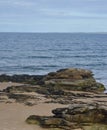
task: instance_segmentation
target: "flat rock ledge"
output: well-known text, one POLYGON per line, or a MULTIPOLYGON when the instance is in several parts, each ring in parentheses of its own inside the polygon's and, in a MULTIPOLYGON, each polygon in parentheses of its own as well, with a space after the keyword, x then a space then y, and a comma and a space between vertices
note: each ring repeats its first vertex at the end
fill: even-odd
MULTIPOLYGON (((0 81, 2 82, 6 81, 10 82, 16 82, 24 84, 22 85, 14 86, 10 86, 0 91, 0 102, 8 102, 12 101, 20 103, 23 103, 30 106, 35 105, 40 102, 42 102, 44 101, 48 103, 55 103, 66 104, 70 104, 75 101, 73 100, 80 99, 78 100, 83 99, 89 98, 92 100, 96 98, 99 98, 95 100, 98 100, 103 97, 106 99, 106 95, 103 94, 105 88, 103 84, 99 83, 94 79, 93 74, 91 71, 83 69, 71 68, 67 68, 69 69, 62 69, 55 72, 52 72, 46 75, 41 76, 21 75, 16 75, 10 76, 4 75, 0 75, 0 81)), ((102 98, 101 101, 103 100, 102 98)))
POLYGON ((93 76, 93 73, 91 71, 83 69, 71 68, 67 68, 69 69, 63 69, 59 70, 56 72, 52 72, 46 75, 15 75, 11 76, 7 75, 0 75, 0 82, 15 82, 28 84, 33 85, 39 85, 41 86, 52 90, 53 89, 57 90, 61 89, 59 90, 65 89, 63 90, 84 91, 104 91, 104 89, 105 89, 103 84, 96 82, 96 81, 93 76))

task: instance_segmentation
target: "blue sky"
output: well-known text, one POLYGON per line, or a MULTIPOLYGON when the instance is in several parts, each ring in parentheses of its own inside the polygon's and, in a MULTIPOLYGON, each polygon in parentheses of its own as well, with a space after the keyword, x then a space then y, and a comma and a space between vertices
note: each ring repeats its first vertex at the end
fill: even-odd
POLYGON ((107 0, 0 0, 0 32, 107 32, 107 0))

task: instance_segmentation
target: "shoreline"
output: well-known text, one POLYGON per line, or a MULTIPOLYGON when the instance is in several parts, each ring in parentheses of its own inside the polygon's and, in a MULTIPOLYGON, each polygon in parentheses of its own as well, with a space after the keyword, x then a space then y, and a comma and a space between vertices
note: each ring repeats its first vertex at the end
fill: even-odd
POLYGON ((84 125, 80 127, 78 123, 78 121, 83 121, 84 123, 84 116, 87 121, 91 121, 91 118, 96 114, 93 113, 89 114, 90 118, 90 120, 86 118, 87 116, 85 112, 81 114, 81 110, 85 110, 90 113, 92 109, 98 111, 96 112, 100 111, 101 117, 105 119, 105 115, 103 115, 102 108, 96 109, 97 105, 100 106, 104 107, 105 112, 106 111, 107 99, 107 95, 103 93, 104 89, 104 85, 100 83, 96 82, 91 71, 82 69, 72 68, 70 68, 66 69, 62 69, 55 72, 48 73, 47 75, 43 76, 16 75, 12 76, 8 76, 6 75, 0 76, 0 129, 1 130, 50 130, 56 128, 60 128, 65 130, 66 126, 68 130, 70 130, 73 126, 74 130, 83 130, 84 125), (36 122, 34 126, 34 124, 27 124, 27 119, 32 116, 30 115, 33 115, 41 118, 41 121, 49 121, 50 125, 42 124, 39 121, 39 127, 36 122), (76 126, 75 124, 75 120, 74 122, 72 122, 72 118, 70 118, 70 123, 68 118, 64 118, 63 116, 66 116, 65 112, 69 111, 70 110, 71 112, 69 116, 75 116, 76 122, 76 126), (64 121, 66 125, 57 124, 57 119, 61 121, 62 122, 64 121), (78 112, 80 112, 81 116, 83 116, 80 120, 78 116, 78 112), (41 127, 45 127, 47 129, 45 129, 41 127), (76 113, 72 115, 73 112, 76 113), (51 122, 52 120, 56 122, 51 122), (77 112, 75 111, 77 108, 77 112), (52 125, 50 124, 53 123, 52 125))

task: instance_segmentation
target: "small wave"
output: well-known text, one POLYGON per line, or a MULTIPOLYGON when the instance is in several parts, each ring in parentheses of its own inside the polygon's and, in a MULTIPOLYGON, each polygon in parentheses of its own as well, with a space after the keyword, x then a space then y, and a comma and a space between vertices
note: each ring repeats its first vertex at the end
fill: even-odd
POLYGON ((102 56, 98 55, 87 55, 83 54, 85 55, 58 55, 57 58, 98 58, 96 57, 100 58, 104 58, 107 57, 106 55, 102 56))
POLYGON ((4 50, 0 49, 0 52, 12 52, 14 50, 5 50, 7 49, 4 50))
POLYGON ((37 49, 31 51, 37 52, 36 51, 40 52, 49 51, 46 49, 47 50, 43 49, 38 49, 36 50, 37 49))
POLYGON ((51 56, 29 56, 27 58, 37 59, 40 58, 38 59, 43 59, 54 58, 51 56))
POLYGON ((41 67, 52 68, 61 67, 58 65, 44 65, 41 67))
POLYGON ((12 59, 16 59, 16 57, 15 57, 3 56, 5 57, 0 57, 0 59, 9 59, 7 60, 12 59))
POLYGON ((72 49, 49 49, 49 51, 56 51, 60 52, 65 51, 72 51, 72 49))
POLYGON ((36 70, 37 69, 42 70, 43 68, 42 67, 30 66, 25 66, 21 68, 24 69, 32 69, 36 70))
POLYGON ((107 63, 91 63, 87 64, 84 64, 84 66, 90 66, 95 67, 99 66, 99 67, 103 66, 107 66, 107 63))
POLYGON ((24 70, 36 70, 34 71, 39 70, 46 70, 48 68, 43 67, 31 66, 25 66, 21 68, 24 70))
POLYGON ((49 68, 56 68, 60 66, 56 65, 46 65, 38 66, 34 65, 30 65, 28 66, 24 66, 21 68, 26 69, 34 69, 39 70, 37 69, 42 70, 49 68))

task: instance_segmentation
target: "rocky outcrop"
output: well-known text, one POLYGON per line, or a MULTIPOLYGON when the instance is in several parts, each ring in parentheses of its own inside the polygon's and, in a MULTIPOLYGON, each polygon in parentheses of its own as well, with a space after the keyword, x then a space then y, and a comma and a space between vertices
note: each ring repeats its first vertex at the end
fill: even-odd
POLYGON ((32 115, 26 119, 26 122, 29 124, 33 124, 38 125, 44 128, 54 128, 52 129, 57 128, 59 130, 70 130, 78 128, 81 128, 75 123, 71 123, 68 121, 61 118, 54 117, 40 116, 34 115, 32 115))
POLYGON ((107 95, 103 94, 103 92, 105 89, 103 84, 96 82, 91 71, 82 69, 75 69, 71 68, 69 69, 65 69, 50 73, 47 75, 42 79, 43 83, 42 88, 45 88, 45 95, 53 100, 50 101, 50 102, 66 104, 72 104, 68 106, 70 107, 62 108, 58 108, 52 111, 54 115, 50 117, 33 115, 27 118, 25 122, 32 124, 37 124, 45 128, 56 128, 66 130, 74 130, 78 129, 83 130, 107 130, 107 95))
POLYGON ((73 130, 77 128, 81 128, 83 130, 92 130, 94 128, 95 128, 94 130, 106 130, 107 126, 107 106, 100 106, 99 104, 95 103, 85 103, 79 104, 81 103, 78 103, 74 104, 69 105, 69 107, 65 108, 58 108, 52 111, 52 113, 55 115, 50 117, 39 116, 33 115, 27 118, 26 122, 29 123, 37 124, 37 121, 39 125, 45 128, 61 128, 65 130, 73 130))
POLYGON ((56 72, 52 72, 46 75, 15 75, 11 76, 7 75, 0 75, 0 82, 8 81, 24 83, 36 85, 39 85, 43 87, 47 88, 48 92, 59 90, 71 90, 76 91, 74 90, 83 91, 104 91, 104 85, 100 83, 96 82, 91 71, 83 69, 71 68, 67 69, 63 69, 59 70, 56 72))
POLYGON ((0 76, 0 80, 6 80, 13 81, 22 82, 26 83, 24 85, 16 86, 11 86, 3 90, 3 92, 7 95, 9 99, 15 99, 15 101, 27 104, 29 104, 30 103, 26 103, 29 99, 32 100, 32 99, 35 100, 36 96, 35 97, 36 93, 38 93, 44 95, 47 99, 51 99, 46 102, 48 103, 52 103, 71 104, 76 99, 91 98, 91 99, 97 96, 98 96, 98 98, 100 98, 102 97, 101 92, 105 91, 103 90, 105 89, 103 84, 99 83, 97 83, 93 76, 92 72, 88 70, 80 69, 70 68, 68 69, 63 69, 56 72, 53 72, 48 74, 44 76, 36 76, 20 75, 8 76, 4 75, 0 76), (33 96, 31 94, 32 92, 35 93, 33 96), (95 93, 99 93, 99 97, 98 94, 95 93), (26 93, 28 94, 25 94, 26 93))
POLYGON ((104 85, 100 83, 96 82, 96 80, 95 80, 91 71, 82 69, 70 68, 68 69, 63 69, 56 72, 50 73, 43 78, 45 85, 46 86, 50 86, 55 88, 56 89, 72 90, 75 91, 75 90, 78 91, 76 90, 81 91, 104 91, 104 85))
POLYGON ((11 86, 3 90, 1 93, 5 93, 3 94, 6 95, 9 99, 13 99, 17 102, 23 103, 27 105, 30 104, 27 102, 35 102, 33 101, 37 102, 33 104, 35 104, 40 101, 40 100, 44 98, 43 97, 45 98, 45 102, 48 103, 55 103, 66 104, 70 104, 78 101, 80 102, 84 101, 83 100, 87 102, 87 100, 89 100, 88 102, 91 101, 89 102, 94 102, 98 101, 102 103, 104 103, 104 99, 106 102, 107 96, 107 95, 103 93, 99 92, 95 92, 94 93, 92 92, 78 91, 62 90, 53 88, 55 87, 51 88, 53 87, 47 88, 49 87, 44 87, 37 85, 21 85, 19 86, 11 86), (41 96, 40 97, 40 98, 37 97, 41 96))
POLYGON ((56 118, 57 117, 63 118, 68 121, 72 122, 83 123, 107 123, 107 107, 103 106, 100 106, 96 103, 92 104, 94 103, 88 104, 90 103, 82 104, 77 103, 75 104, 70 105, 68 108, 59 108, 52 111, 53 115, 54 113, 56 118))
POLYGON ((31 75, 33 76, 25 75, 16 75, 10 76, 4 75, 0 75, 0 81, 8 81, 24 83, 23 85, 17 86, 10 86, 5 89, 0 91, 0 102, 4 102, 9 103, 15 102, 22 103, 29 106, 35 105, 42 102, 45 103, 50 103, 71 104, 69 107, 63 108, 57 108, 51 112, 55 115, 49 117, 47 116, 41 116, 35 115, 29 116, 26 120, 27 123, 40 125, 41 127, 48 128, 63 130, 107 130, 107 95, 103 93, 105 89, 103 84, 96 82, 91 71, 82 69, 70 68, 68 69, 63 69, 56 72, 53 72, 43 76, 37 76, 31 75))

